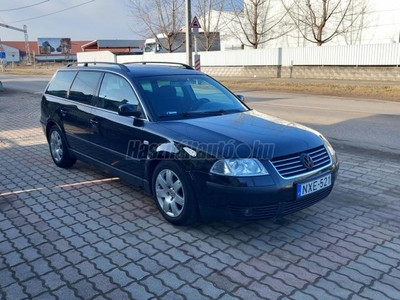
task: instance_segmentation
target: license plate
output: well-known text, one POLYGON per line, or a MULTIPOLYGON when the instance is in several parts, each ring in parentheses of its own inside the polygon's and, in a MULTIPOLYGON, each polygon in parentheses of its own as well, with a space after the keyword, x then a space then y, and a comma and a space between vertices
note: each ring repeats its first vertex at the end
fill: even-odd
POLYGON ((331 186, 331 174, 328 174, 324 176, 314 180, 303 183, 301 183, 297 184, 297 198, 305 196, 316 192, 327 187, 331 186))

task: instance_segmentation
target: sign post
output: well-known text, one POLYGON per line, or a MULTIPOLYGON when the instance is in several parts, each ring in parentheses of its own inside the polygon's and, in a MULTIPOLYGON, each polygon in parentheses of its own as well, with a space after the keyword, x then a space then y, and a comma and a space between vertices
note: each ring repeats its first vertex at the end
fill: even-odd
POLYGON ((185 33, 186 39, 186 61, 189 66, 192 66, 192 49, 191 30, 188 28, 190 28, 191 16, 191 0, 185 0, 185 15, 186 31, 186 35, 185 33))
POLYGON ((201 70, 200 56, 198 53, 198 49, 197 40, 199 32, 199 30, 201 27, 201 26, 196 16, 195 16, 192 21, 191 25, 190 26, 193 32, 194 37, 195 51, 194 59, 195 61, 195 69, 199 71, 201 70))
POLYGON ((0 45, 0 62, 3 74, 6 70, 6 63, 7 65, 6 58, 6 53, 4 52, 2 47, 0 45))

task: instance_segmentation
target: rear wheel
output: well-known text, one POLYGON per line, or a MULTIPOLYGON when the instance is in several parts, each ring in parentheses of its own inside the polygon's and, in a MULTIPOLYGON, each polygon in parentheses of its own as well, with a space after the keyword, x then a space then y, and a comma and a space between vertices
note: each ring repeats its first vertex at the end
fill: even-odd
POLYGON ((76 163, 76 159, 71 157, 69 153, 66 141, 64 135, 58 127, 54 125, 50 130, 49 133, 48 139, 50 152, 53 160, 55 164, 59 167, 66 168, 70 167, 76 163))
POLYGON ((191 184, 185 173, 177 163, 170 161, 163 161, 155 169, 152 182, 153 192, 156 202, 156 204, 163 217, 171 223, 177 225, 185 225, 193 223, 197 220, 197 201, 191 184))

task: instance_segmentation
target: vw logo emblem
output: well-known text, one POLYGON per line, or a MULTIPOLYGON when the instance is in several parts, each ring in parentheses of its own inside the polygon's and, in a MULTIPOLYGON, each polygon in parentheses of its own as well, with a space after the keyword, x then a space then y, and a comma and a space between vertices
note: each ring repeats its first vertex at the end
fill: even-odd
POLYGON ((310 170, 314 167, 314 163, 312 158, 309 154, 303 153, 300 156, 300 160, 303 166, 308 170, 310 170))

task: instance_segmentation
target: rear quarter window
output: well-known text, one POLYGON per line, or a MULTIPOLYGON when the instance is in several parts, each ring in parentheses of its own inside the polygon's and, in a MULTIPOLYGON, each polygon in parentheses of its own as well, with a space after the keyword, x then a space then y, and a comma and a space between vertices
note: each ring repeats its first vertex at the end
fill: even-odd
POLYGON ((66 72, 57 72, 56 74, 50 83, 48 87, 47 92, 48 94, 60 97, 66 98, 67 96, 68 91, 74 78, 76 74, 77 73, 72 71, 68 71, 66 72))
POLYGON ((100 78, 103 74, 101 72, 89 71, 79 71, 72 85, 69 96, 69 99, 82 103, 90 105, 99 83, 100 78))

